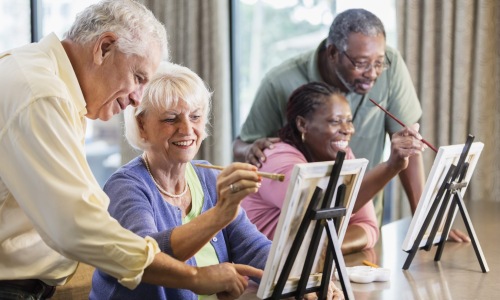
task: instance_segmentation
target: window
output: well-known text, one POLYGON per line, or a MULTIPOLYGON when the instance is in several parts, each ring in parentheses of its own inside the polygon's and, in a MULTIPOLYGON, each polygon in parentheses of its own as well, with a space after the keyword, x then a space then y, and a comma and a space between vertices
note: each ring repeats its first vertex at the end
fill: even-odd
MULTIPOLYGON (((20 1, 0 0, 0 17, 4 26, 0 27, 0 51, 6 50, 26 44, 33 40, 37 41, 53 31, 61 40, 73 22, 77 13, 99 0, 85 0, 81 1, 63 0, 42 0, 20 1), (35 22, 31 27, 30 5, 36 8, 32 17, 35 22)), ((121 164, 120 149, 121 134, 120 116, 115 116, 108 122, 88 120, 87 126, 85 147, 88 161, 93 173, 102 187, 107 179, 121 164)))
POLYGON ((29 0, 22 1, 0 0, 0 18, 2 21, 2 26, 0 26, 0 52, 29 43, 31 40, 30 17, 30 4, 29 0))
POLYGON ((319 43, 327 37, 329 28, 336 13, 352 8, 364 8, 376 14, 383 21, 386 31, 388 45, 396 47, 396 25, 394 0, 382 0, 378 1, 366 0, 232 0, 232 21, 233 93, 233 120, 234 136, 236 136, 248 113, 252 104, 254 96, 262 78, 266 72, 286 59, 296 55, 316 48, 319 43))
MULTIPOLYGON (((120 152, 120 139, 122 136, 120 124, 120 117, 116 115, 110 120, 105 122, 98 120, 87 120, 87 125, 85 145, 87 160, 91 168, 94 175, 101 186, 103 186, 105 182, 114 171, 121 165, 120 152)), ((68 0, 39 0, 38 5, 39 17, 38 15, 39 34, 39 38, 53 32, 61 39, 72 24, 77 14, 90 5, 100 0, 94 0, 74 1, 68 0)))

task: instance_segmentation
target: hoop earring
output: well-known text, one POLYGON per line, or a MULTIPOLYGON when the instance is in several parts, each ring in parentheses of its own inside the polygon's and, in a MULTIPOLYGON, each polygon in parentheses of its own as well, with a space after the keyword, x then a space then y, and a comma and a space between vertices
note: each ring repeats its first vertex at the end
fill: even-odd
POLYGON ((302 132, 301 137, 302 142, 305 143, 305 134, 306 133, 302 132))

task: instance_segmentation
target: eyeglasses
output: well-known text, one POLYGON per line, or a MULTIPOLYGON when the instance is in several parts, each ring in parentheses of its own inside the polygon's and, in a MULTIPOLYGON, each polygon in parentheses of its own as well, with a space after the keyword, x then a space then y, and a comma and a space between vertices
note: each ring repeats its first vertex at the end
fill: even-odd
POLYGON ((388 68, 389 65, 385 62, 376 62, 372 64, 368 62, 357 62, 352 59, 345 51, 341 52, 345 55, 354 67, 354 69, 357 71, 369 72, 373 67, 377 73, 380 73, 388 68))

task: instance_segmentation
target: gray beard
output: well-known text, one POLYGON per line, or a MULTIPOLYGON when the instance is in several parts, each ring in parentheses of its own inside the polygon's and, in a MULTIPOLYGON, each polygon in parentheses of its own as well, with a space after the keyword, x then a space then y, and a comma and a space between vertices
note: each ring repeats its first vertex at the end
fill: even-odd
POLYGON ((355 90, 353 85, 350 85, 340 72, 339 72, 337 68, 335 68, 335 73, 337 77, 342 83, 349 92, 351 92, 355 93, 355 90))

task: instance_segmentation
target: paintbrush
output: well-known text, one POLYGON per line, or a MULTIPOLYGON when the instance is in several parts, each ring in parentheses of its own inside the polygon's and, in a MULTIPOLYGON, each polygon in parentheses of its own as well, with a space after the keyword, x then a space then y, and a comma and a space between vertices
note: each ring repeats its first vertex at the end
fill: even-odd
POLYGON ((379 266, 367 260, 363 260, 362 263, 367 266, 369 266, 375 268, 379 268, 379 266))
MULTIPOLYGON (((377 102, 370 98, 369 99, 370 101, 383 111, 399 124, 404 127, 408 127, 401 121, 396 117, 384 108, 377 103, 377 102)), ((435 152, 437 153, 437 149, 431 144, 429 142, 422 138, 421 141, 429 147, 435 152)))
MULTIPOLYGON (((274 173, 262 172, 257 171, 256 173, 260 176, 266 178, 274 180, 279 180, 277 181, 283 182, 285 178, 285 175, 283 174, 274 173)), ((194 163, 195 166, 205 168, 220 170, 223 170, 224 168, 225 167, 215 165, 195 164, 194 163)))

